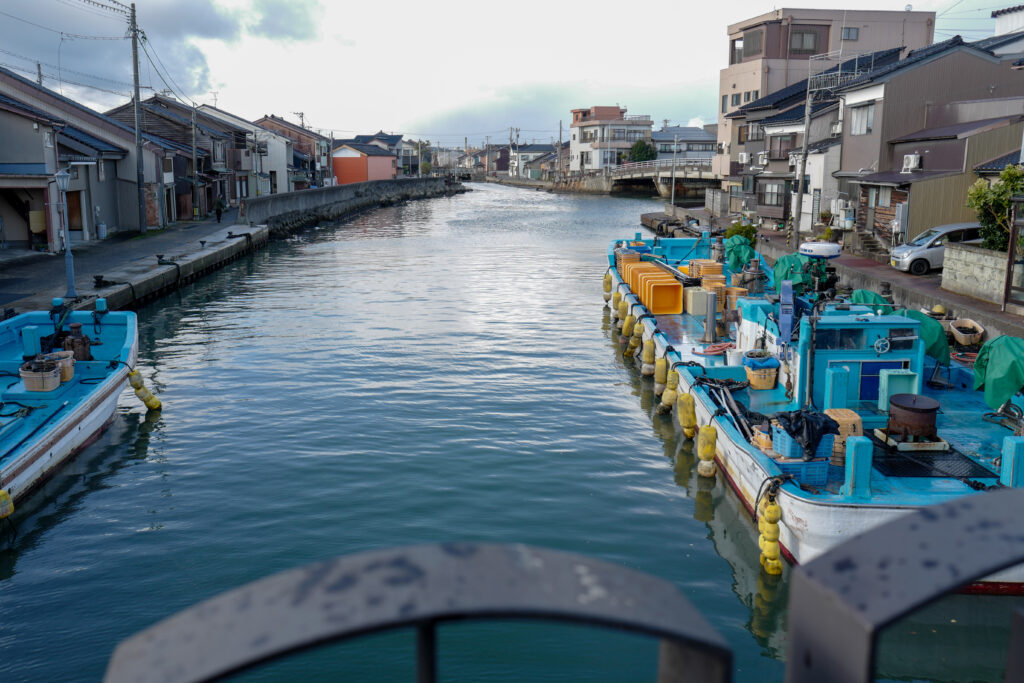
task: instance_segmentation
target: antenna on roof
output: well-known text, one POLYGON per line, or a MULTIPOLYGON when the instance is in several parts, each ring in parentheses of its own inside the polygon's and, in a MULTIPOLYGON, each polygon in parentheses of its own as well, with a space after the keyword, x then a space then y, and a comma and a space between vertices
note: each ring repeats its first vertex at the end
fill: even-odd
POLYGON ((216 108, 218 99, 219 91, 211 91, 212 97, 213 95, 214 102, 213 106, 216 108))
POLYGON ((306 127, 304 121, 304 112, 291 112, 295 115, 299 117, 300 121, 300 126, 304 128, 306 127))

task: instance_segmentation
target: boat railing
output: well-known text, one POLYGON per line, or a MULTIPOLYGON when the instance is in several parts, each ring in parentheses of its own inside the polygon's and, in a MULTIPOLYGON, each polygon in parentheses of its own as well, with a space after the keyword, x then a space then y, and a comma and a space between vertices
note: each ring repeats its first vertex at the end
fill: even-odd
POLYGON ((445 543, 354 554, 267 577, 187 609, 127 639, 117 647, 106 671, 106 682, 157 680, 186 682, 218 679, 290 653, 377 632, 404 627, 416 628, 418 682, 436 681, 436 625, 449 621, 516 618, 573 622, 641 633, 660 639, 658 680, 727 682, 731 680, 732 654, 726 642, 673 584, 640 572, 575 554, 520 545, 445 543))

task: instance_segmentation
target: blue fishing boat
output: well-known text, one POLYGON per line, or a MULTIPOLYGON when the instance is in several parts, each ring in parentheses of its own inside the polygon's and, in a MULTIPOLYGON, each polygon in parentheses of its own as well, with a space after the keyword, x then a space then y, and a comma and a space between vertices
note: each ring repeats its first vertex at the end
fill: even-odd
POLYGON ((25 313, 0 322, 0 518, 8 516, 15 505, 25 498, 77 452, 93 441, 111 421, 121 390, 129 382, 138 387, 137 393, 150 407, 159 407, 159 401, 148 392, 134 368, 137 350, 137 326, 134 312, 107 311, 105 299, 97 299, 94 311, 73 311, 60 299, 54 299, 52 310, 25 313))
MULTIPOLYGON (((844 293, 827 261, 839 248, 819 243, 778 260, 772 269, 743 236, 713 241, 710 235, 646 239, 639 232, 632 238, 610 244, 604 291, 625 357, 634 359, 642 374, 652 376, 660 412, 672 414, 676 433, 696 440, 697 474, 710 478, 722 475, 756 522, 763 571, 780 574, 783 561, 806 562, 849 538, 917 508, 997 487, 1024 484, 1024 425, 1020 391, 1024 383, 1024 340, 1000 336, 981 347, 975 368, 952 360, 943 324, 923 312, 899 310, 881 296, 862 290, 844 293)), ((1016 567, 972 585, 968 591, 1024 594, 1024 569, 1016 567)))

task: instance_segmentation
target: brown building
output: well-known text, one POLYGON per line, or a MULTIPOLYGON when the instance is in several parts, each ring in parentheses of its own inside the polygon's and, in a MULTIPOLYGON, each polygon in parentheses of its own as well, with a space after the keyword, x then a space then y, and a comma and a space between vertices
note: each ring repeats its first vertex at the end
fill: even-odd
POLYGON ((1019 97, 1024 91, 1024 78, 1010 67, 1014 58, 996 56, 991 40, 968 44, 957 37, 911 53, 905 60, 857 79, 840 89, 842 138, 841 169, 834 174, 856 205, 856 228, 880 239, 885 247, 892 243, 893 226, 907 240, 931 225, 972 219, 963 206, 967 187, 976 179, 971 172, 972 166, 1010 150, 1009 144, 1020 144, 1019 115, 1024 113, 1019 97))
POLYGON ((816 55, 833 52, 851 55, 898 47, 911 50, 928 46, 933 40, 935 14, 931 12, 895 11, 826 10, 782 8, 728 26, 728 67, 721 70, 718 109, 718 153, 714 160, 713 171, 722 178, 734 175, 730 162, 737 162, 736 129, 727 115, 766 94, 778 91, 806 78, 810 59, 816 55))
POLYGON ((302 160, 308 163, 308 175, 298 166, 291 170, 296 190, 308 187, 320 187, 331 184, 333 180, 330 157, 332 152, 330 139, 313 131, 274 115, 266 115, 252 123, 286 137, 292 140, 297 164, 302 160))

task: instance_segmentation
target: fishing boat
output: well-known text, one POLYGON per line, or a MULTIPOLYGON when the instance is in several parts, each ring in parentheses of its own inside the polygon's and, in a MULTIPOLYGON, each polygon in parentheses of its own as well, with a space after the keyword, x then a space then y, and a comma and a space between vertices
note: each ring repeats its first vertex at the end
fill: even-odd
MULTIPOLYGON (((1024 443, 1019 378, 1024 378, 1024 341, 1002 336, 983 345, 974 369, 951 361, 942 324, 922 312, 900 310, 878 295, 860 289, 842 296, 828 250, 807 249, 779 259, 772 269, 743 236, 713 241, 709 232, 696 237, 646 238, 638 232, 633 238, 610 243, 604 292, 626 357, 635 359, 643 374, 652 376, 662 412, 671 412, 677 433, 696 440, 697 474, 711 478, 721 474, 756 523, 763 571, 780 574, 782 562, 805 563, 847 539, 916 509, 992 488, 1024 484, 1024 443)), ((1024 594, 1024 567, 1015 567, 968 586, 968 592, 1024 594)))
POLYGON ((54 299, 51 311, 36 311, 15 316, 0 323, 0 518, 6 517, 24 499, 76 453, 93 441, 111 421, 120 394, 127 382, 141 388, 137 392, 148 406, 159 407, 159 401, 148 392, 134 368, 137 350, 137 326, 134 312, 108 311, 104 299, 97 299, 93 311, 71 310, 62 299, 54 299))

